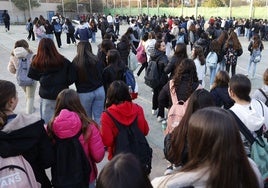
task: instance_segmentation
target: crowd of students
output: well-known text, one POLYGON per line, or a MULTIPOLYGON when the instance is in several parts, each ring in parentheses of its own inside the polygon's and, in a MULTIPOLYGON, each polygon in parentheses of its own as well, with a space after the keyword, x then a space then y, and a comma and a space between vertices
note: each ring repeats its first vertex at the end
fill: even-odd
MULTIPOLYGON (((268 123, 268 109, 266 105, 267 98, 258 90, 250 98, 251 82, 247 76, 235 73, 237 59, 243 52, 238 36, 233 27, 218 28, 220 19, 211 17, 208 22, 209 26, 205 29, 201 16, 195 20, 194 17, 158 19, 145 16, 130 20, 131 24, 125 33, 121 35, 119 42, 115 42, 119 36, 113 29, 113 24, 109 23, 105 17, 101 17, 99 29, 107 27, 102 33, 102 41, 99 46, 97 55, 93 54, 89 38, 94 43, 93 35, 86 37, 79 30, 86 29, 87 33, 92 33, 91 27, 82 27, 88 23, 81 20, 81 25, 73 32, 78 34, 77 54, 71 61, 59 53, 52 39, 48 37, 40 37, 37 52, 33 54, 26 40, 20 40, 16 42, 10 58, 8 68, 11 73, 17 74, 19 59, 30 56, 28 77, 36 81, 30 86, 22 86, 27 98, 26 109, 27 114, 15 114, 14 110, 18 102, 15 84, 5 80, 0 80, 0 133, 5 136, 0 136, 1 157, 8 157, 21 154, 31 165, 37 180, 44 187, 53 187, 45 173, 45 169, 52 167, 56 160, 52 149, 56 141, 55 136, 63 139, 72 137, 82 131, 79 140, 88 159, 92 170, 89 175, 89 188, 98 187, 102 188, 111 187, 203 187, 264 187, 263 180, 256 164, 250 158, 250 144, 239 133, 236 120, 227 109, 232 110, 254 135, 254 131, 266 132, 268 123), (150 130, 142 107, 132 101, 129 91, 129 87, 124 83, 124 72, 129 65, 129 53, 135 53, 139 45, 143 45, 147 58, 138 72, 138 76, 146 69, 151 60, 157 63, 160 79, 159 85, 152 89, 152 114, 156 116, 159 122, 166 120, 165 109, 172 107, 171 92, 174 92, 178 99, 187 103, 187 108, 181 120, 176 127, 167 127, 166 134, 170 136, 165 143, 165 157, 171 164, 164 176, 154 179, 150 184, 150 179, 143 172, 139 161, 130 154, 114 155, 116 137, 119 131, 114 123, 105 110, 112 114, 118 121, 127 126, 136 118, 139 130, 146 136, 150 130), (34 92, 39 81, 40 111, 40 118, 33 116, 34 108, 34 92), (20 146, 20 138, 28 128, 33 130, 29 138, 32 147, 20 146), (210 52, 215 52, 217 56, 217 66, 206 68, 206 58, 210 52), (98 175, 96 164, 103 160, 105 150, 107 146, 109 162, 98 175), (205 73, 210 69, 210 91, 205 90, 205 73), (187 46, 190 42, 193 57, 188 57, 187 46), (71 84, 75 85, 76 90, 68 89, 71 84), (232 77, 228 76, 230 66, 232 70, 232 77), (182 41, 179 36, 184 36, 182 41)), ((263 51, 263 45, 256 32, 248 48, 252 52, 250 64, 255 63, 252 77, 255 77, 256 65, 254 51, 263 51)), ((267 96, 268 89, 267 82, 268 68, 264 74, 264 85, 262 89, 267 96)), ((59 37, 56 44, 61 47, 59 37)), ((74 40, 70 37, 67 43, 74 40)))

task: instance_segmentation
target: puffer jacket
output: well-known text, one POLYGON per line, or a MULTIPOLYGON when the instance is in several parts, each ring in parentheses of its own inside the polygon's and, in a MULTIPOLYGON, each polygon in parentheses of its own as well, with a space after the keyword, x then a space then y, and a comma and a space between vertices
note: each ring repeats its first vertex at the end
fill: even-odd
MULTIPOLYGON (((83 148, 91 166, 90 181, 91 182, 93 182, 96 178, 98 173, 96 163, 100 162, 104 157, 105 151, 104 152, 104 147, 100 133, 97 127, 93 124, 94 123, 88 125, 87 131, 85 135, 89 136, 88 137, 86 141, 83 134, 80 135, 79 140, 83 148)), ((70 111, 66 109, 62 109, 60 113, 54 120, 52 124, 52 130, 54 134, 58 137, 62 139, 72 137, 76 135, 80 131, 82 127, 82 123, 77 113, 70 111)))

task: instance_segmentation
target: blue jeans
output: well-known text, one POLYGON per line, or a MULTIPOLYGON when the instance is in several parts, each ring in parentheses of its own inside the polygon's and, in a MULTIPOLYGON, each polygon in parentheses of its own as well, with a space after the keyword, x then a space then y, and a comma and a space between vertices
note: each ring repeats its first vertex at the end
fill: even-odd
POLYGON ((224 72, 225 68, 225 59, 223 58, 224 59, 220 62, 218 62, 216 70, 216 73, 218 73, 218 72, 223 70, 224 72))
POLYGON ((41 98, 40 107, 40 113, 41 117, 45 122, 47 124, 53 116, 54 114, 56 102, 56 100, 52 100, 46 99, 41 98))
POLYGON ((92 35, 91 42, 94 43, 96 42, 96 32, 92 32, 92 35))
POLYGON ((213 67, 209 67, 210 71, 210 85, 212 85, 214 81, 216 74, 216 66, 215 68, 213 67))
POLYGON ((78 93, 80 100, 87 113, 88 117, 92 118, 99 126, 100 122, 100 118, 102 113, 104 109, 105 94, 103 85, 95 90, 87 93, 78 93))
POLYGON ((254 58, 253 60, 252 55, 251 57, 248 65, 248 69, 247 72, 248 76, 250 76, 250 69, 252 64, 253 64, 252 77, 253 78, 255 78, 256 69, 257 63, 254 63, 254 58))

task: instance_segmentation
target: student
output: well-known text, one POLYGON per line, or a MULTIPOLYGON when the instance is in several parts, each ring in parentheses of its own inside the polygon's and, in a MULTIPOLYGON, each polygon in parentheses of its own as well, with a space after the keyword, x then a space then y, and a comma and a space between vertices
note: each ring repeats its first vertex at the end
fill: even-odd
MULTIPOLYGON (((145 118, 144 112, 141 106, 132 102, 128 87, 123 81, 117 81, 112 82, 108 89, 106 101, 106 110, 118 121, 123 124, 130 125, 134 120, 137 116, 137 123, 138 127, 145 136, 149 133, 149 127, 147 122, 145 118)), ((103 112, 101 118, 101 132, 102 138, 104 145, 108 147, 108 160, 111 160, 113 157, 113 153, 115 145, 115 141, 119 131, 118 130, 115 124, 109 115, 105 112, 103 112)))
POLYGON ((166 187, 172 188, 183 187, 215 187, 219 188, 234 187, 243 187, 252 188, 263 187, 262 179, 259 171, 255 163, 246 156, 237 126, 235 121, 231 114, 223 109, 211 107, 199 110, 192 115, 189 121, 188 128, 187 140, 189 159, 185 166, 182 167, 179 171, 167 176, 156 178, 151 182, 154 188, 166 187))
POLYGON ((148 177, 143 173, 140 162, 137 159, 134 155, 130 153, 125 154, 121 153, 114 157, 111 161, 106 164, 100 173, 100 174, 97 180, 96 188, 108 188, 112 187, 121 188, 152 188, 152 186, 148 177))
MULTIPOLYGON (((264 103, 255 99, 251 99, 249 95, 251 90, 251 83, 249 79, 244 75, 240 74, 235 74, 231 79, 229 85, 229 94, 231 98, 235 101, 235 104, 230 108, 236 115, 245 125, 251 132, 254 135, 256 135, 255 131, 261 130, 267 130, 266 124, 267 126, 268 124, 268 110, 264 103)), ((243 143, 246 151, 246 155, 250 155, 250 144, 242 134, 241 133, 243 143)))
MULTIPOLYGON (((263 76, 263 80, 264 84, 262 88, 261 88, 262 90, 266 95, 268 98, 268 68, 267 68, 264 73, 263 76)), ((268 101, 267 100, 263 93, 261 93, 261 91, 257 89, 257 91, 256 89, 252 97, 253 98, 254 98, 261 101, 266 104, 267 104, 268 101)))
POLYGON ((37 117, 33 115, 17 114, 14 111, 18 103, 18 99, 17 92, 15 86, 12 82, 4 80, 0 80, 0 147, 0 156, 4 158, 14 156, 21 155, 28 161, 32 168, 35 175, 36 180, 41 184, 42 188, 50 188, 52 187, 49 179, 46 174, 45 169, 50 168, 54 161, 54 155, 51 143, 46 133, 44 126, 44 121, 37 117))
POLYGON ((229 74, 225 71, 219 71, 216 76, 210 92, 212 94, 214 102, 215 102, 216 106, 226 108, 224 109, 228 109, 233 106, 234 102, 230 97, 228 91, 228 87, 230 79, 229 74))
POLYGON ((66 89, 61 91, 58 96, 56 102, 56 106, 54 115, 51 121, 48 126, 48 131, 53 139, 54 135, 62 139, 69 138, 77 135, 80 130, 82 130, 82 134, 79 136, 79 140, 89 161, 91 168, 91 172, 89 175, 90 182, 89 188, 95 188, 95 180, 97 176, 97 168, 96 163, 100 162, 103 158, 105 153, 103 144, 98 128, 97 124, 91 119, 87 116, 86 112, 81 103, 78 95, 74 90, 70 89, 66 89))
POLYGON ((199 81, 199 85, 200 83, 204 88, 205 84, 205 79, 204 81, 205 75, 205 58, 204 56, 202 47, 198 45, 194 45, 192 49, 192 58, 194 61, 196 67, 197 75, 199 81))
MULTIPOLYGON (((29 65, 30 67, 30 62, 32 61, 33 53, 31 49, 30 50, 29 45, 26 40, 22 39, 15 42, 15 45, 13 50, 11 53, 10 59, 8 65, 8 71, 16 75, 19 67, 19 63, 20 59, 26 59, 28 67, 29 65)), ((28 86, 21 86, 21 87, 25 93, 26 97, 26 108, 25 112, 28 114, 30 114, 34 112, 34 101, 36 86, 37 85, 36 82, 33 82, 33 84, 28 86)))
POLYGON ((31 78, 40 82, 39 94, 41 98, 40 107, 41 118, 44 119, 45 123, 48 123, 53 114, 55 108, 56 100, 57 95, 64 89, 68 88, 72 84, 73 84, 76 79, 76 74, 74 65, 66 58, 58 52, 53 41, 47 38, 43 38, 40 42, 38 48, 37 53, 32 62, 30 67, 28 76, 31 78))

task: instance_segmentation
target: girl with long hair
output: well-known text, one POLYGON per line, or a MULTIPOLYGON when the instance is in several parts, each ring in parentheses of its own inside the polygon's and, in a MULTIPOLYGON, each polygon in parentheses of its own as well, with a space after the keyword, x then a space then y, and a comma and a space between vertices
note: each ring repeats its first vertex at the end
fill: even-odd
MULTIPOLYGON (((216 39, 219 44, 220 48, 221 48, 220 51, 220 55, 223 56, 224 53, 224 47, 225 43, 228 38, 228 32, 225 30, 223 30, 218 38, 216 39)), ((222 60, 220 62, 219 60, 217 65, 216 72, 216 73, 220 71, 221 70, 223 70, 224 72, 225 68, 225 58, 222 57, 222 60)))
POLYGON ((250 52, 250 58, 247 71, 247 75, 251 76, 250 75, 252 65, 253 63, 252 77, 253 78, 255 78, 256 69, 257 65, 261 60, 261 53, 264 48, 264 47, 259 35, 257 34, 256 34, 252 37, 252 41, 250 41, 248 48, 248 49, 250 52), (256 59, 259 58, 258 60, 256 59))
POLYGON ((105 93, 102 80, 102 74, 103 70, 101 66, 98 62, 98 58, 92 52, 92 48, 90 42, 79 42, 77 48, 77 54, 74 58, 72 62, 75 65, 77 73, 77 80, 75 81, 75 85, 82 104, 86 111, 88 116, 93 119, 99 124, 100 122, 100 117, 103 110, 103 106, 105 99, 105 93))
POLYGON ((192 49, 192 58, 194 61, 196 67, 197 75, 199 82, 204 88, 205 85, 205 80, 204 82, 205 74, 205 59, 203 51, 203 48, 202 47, 198 45, 194 45, 192 49))
POLYGON ((25 160, 30 164, 33 170, 36 180, 41 184, 41 188, 51 188, 52 186, 50 181, 46 174, 45 170, 51 167, 54 161, 54 152, 51 143, 44 127, 44 121, 40 119, 40 117, 32 115, 27 115, 23 113, 16 114, 14 111, 18 103, 18 96, 15 85, 12 82, 4 80, 0 80, 0 147, 0 156, 4 158, 22 155, 25 160))
POLYGON ((74 137, 76 135, 81 131, 82 133, 78 138, 88 159, 89 163, 91 167, 91 171, 89 175, 89 188, 95 188, 95 181, 98 173, 96 163, 100 162, 103 158, 105 153, 104 147, 100 133, 98 129, 98 125, 92 119, 87 116, 86 112, 81 103, 78 95, 75 90, 69 89, 65 89, 61 91, 57 97, 55 111, 53 117, 47 127, 49 135, 53 140, 57 136, 58 138, 63 139, 74 137))
POLYGON ((57 95, 64 89, 68 88, 72 84, 73 84, 76 79, 76 74, 74 65, 66 58, 58 52, 53 41, 48 38, 43 38, 40 42, 38 48, 36 56, 33 58, 29 72, 28 76, 33 79, 39 81, 40 85, 39 90, 39 94, 41 98, 40 107, 41 118, 44 119, 45 123, 48 123, 53 114, 56 102, 57 95))
POLYGON ((179 171, 167 176, 156 178, 152 181, 153 187, 214 187, 220 188, 233 187, 243 187, 252 188, 263 187, 262 179, 259 171, 255 163, 246 156, 237 126, 235 120, 229 112, 220 108, 212 108, 210 107, 199 110, 192 115, 189 120, 187 137, 188 153, 189 160, 179 171))
MULTIPOLYGON (((27 66, 30 66, 33 56, 34 55, 32 51, 29 47, 29 45, 26 40, 22 39, 15 42, 14 48, 11 53, 10 59, 8 65, 8 71, 16 75, 19 67, 19 61, 22 60, 20 61, 26 60, 27 62, 27 66)), ((35 81, 32 85, 25 86, 21 86, 26 96, 26 107, 25 112, 28 114, 30 114, 34 112, 34 102, 36 86, 37 85, 35 81)))

